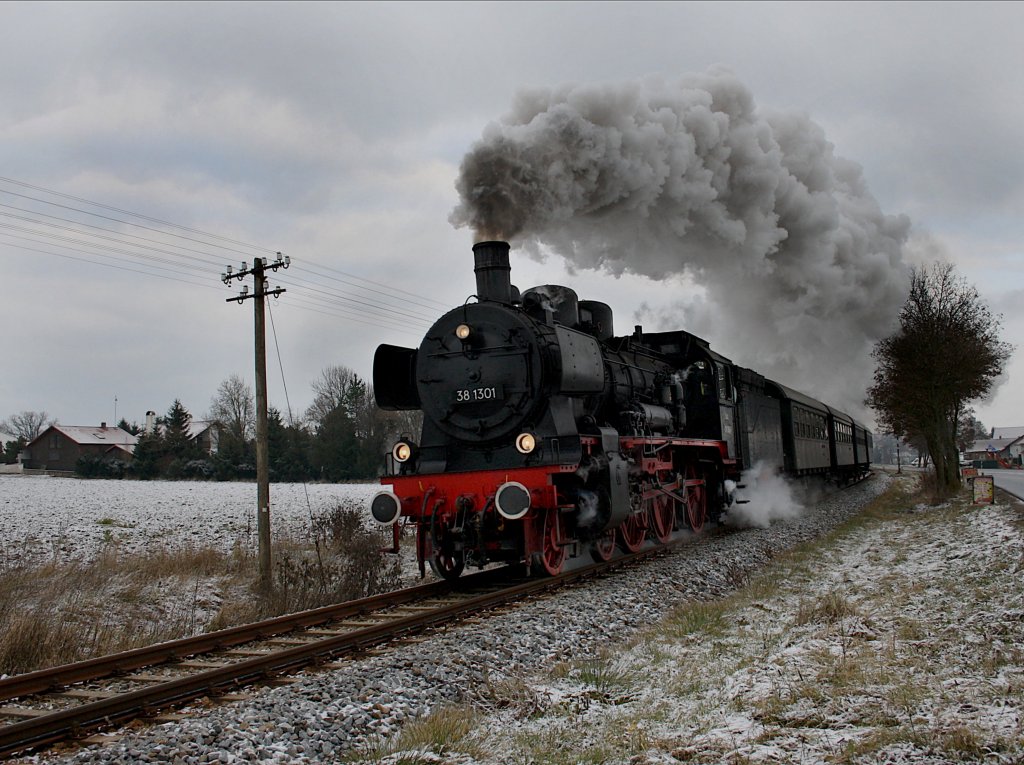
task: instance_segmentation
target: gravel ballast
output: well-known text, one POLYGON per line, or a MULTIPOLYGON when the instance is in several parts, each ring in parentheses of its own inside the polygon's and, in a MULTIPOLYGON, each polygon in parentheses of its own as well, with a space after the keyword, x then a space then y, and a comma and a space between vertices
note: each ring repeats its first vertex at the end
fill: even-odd
POLYGON ((713 599, 729 593, 778 553, 822 534, 849 518, 886 487, 888 479, 882 475, 816 502, 798 517, 763 528, 711 530, 667 556, 601 579, 427 635, 424 639, 345 663, 346 669, 305 674, 287 687, 253 689, 250 700, 213 706, 195 705, 187 710, 188 720, 152 726, 127 733, 113 743, 89 746, 64 757, 48 753, 24 761, 66 762, 281 763, 323 762, 384 741, 409 721, 447 703, 486 698, 489 683, 528 675, 555 662, 591 655, 657 621, 672 607, 684 601, 713 599))

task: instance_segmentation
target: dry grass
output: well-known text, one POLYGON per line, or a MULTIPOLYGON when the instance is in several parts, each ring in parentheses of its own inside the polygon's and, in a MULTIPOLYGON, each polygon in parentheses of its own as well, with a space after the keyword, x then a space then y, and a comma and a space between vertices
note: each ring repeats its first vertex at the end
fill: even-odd
MULTIPOLYGON (((495 694, 501 701, 492 705, 517 720, 507 736, 481 734, 472 744, 484 749, 486 762, 586 763, 611 761, 645 763, 664 761, 665 752, 676 760, 699 763, 773 761, 781 748, 798 741, 828 762, 858 764, 884 760, 890 753, 906 749, 951 762, 977 762, 1001 752, 1020 754, 1020 732, 1008 736, 936 719, 928 710, 947 708, 950 694, 933 670, 956 661, 955 677, 989 676, 1020 666, 1019 627, 994 618, 991 625, 971 627, 992 644, 968 657, 959 650, 964 626, 936 628, 937 609, 921 609, 922 600, 993 603, 995 591, 1020 574, 1020 554, 1015 550, 983 567, 958 568, 952 556, 950 570, 925 568, 926 574, 887 573, 904 558, 941 559, 958 548, 933 531, 973 523, 963 497, 921 513, 920 506, 931 498, 914 477, 899 479, 860 514, 824 537, 781 555, 729 597, 715 603, 691 602, 675 608, 659 626, 644 631, 622 649, 610 646, 592 659, 556 664, 543 682, 557 685, 556 701, 537 703, 537 694, 521 681, 495 694), (842 574, 842 566, 863 532, 869 539, 882 527, 899 531, 900 544, 873 543, 856 552, 862 565, 877 567, 879 575, 869 581, 842 574), (758 726, 749 738, 722 726, 722 714, 753 720, 758 726), (839 745, 827 731, 858 732, 839 745), (655 677, 659 693, 645 697, 643 688, 655 677), (830 588, 819 587, 823 571, 832 575, 830 588)), ((1020 692, 996 684, 971 691, 1000 701, 1020 692)))
POLYGON ((358 512, 338 509, 320 521, 307 541, 279 540, 272 552, 275 563, 274 585, 268 593, 257 590, 258 566, 255 552, 238 547, 230 553, 208 548, 159 549, 143 554, 125 554, 115 542, 107 545, 93 561, 15 568, 0 572, 0 673, 21 673, 232 626, 254 620, 361 597, 398 587, 400 570, 379 552, 386 542, 376 533, 363 528, 358 512))
POLYGON ((660 630, 665 636, 676 639, 681 639, 699 633, 704 637, 719 635, 727 626, 725 615, 726 608, 722 602, 690 602, 677 607, 673 608, 664 622, 660 630))
POLYGON ((837 624, 848 617, 859 615, 859 611, 843 593, 833 591, 812 601, 801 599, 798 608, 795 623, 800 626, 815 623, 829 625, 837 624))
POLYGON ((342 762, 377 763, 386 760, 391 765, 433 765, 438 762, 438 756, 454 750, 470 754, 479 753, 472 740, 479 718, 477 713, 458 707, 441 707, 427 716, 413 720, 404 726, 400 734, 392 741, 377 740, 367 747, 351 752, 341 760, 342 762))

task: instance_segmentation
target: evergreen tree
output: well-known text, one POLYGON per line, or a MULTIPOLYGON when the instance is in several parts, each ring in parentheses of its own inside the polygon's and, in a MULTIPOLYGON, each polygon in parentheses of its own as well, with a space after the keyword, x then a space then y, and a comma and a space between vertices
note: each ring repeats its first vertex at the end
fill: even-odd
POLYGON ((197 448, 190 436, 191 415, 177 398, 169 409, 164 421, 165 428, 164 441, 167 454, 176 459, 182 460, 197 457, 197 448))
POLYGON ((268 455, 271 479, 276 481, 297 482, 309 479, 312 475, 308 454, 308 436, 302 429, 285 425, 279 411, 271 406, 268 410, 268 455))
POLYGON ((359 470, 360 443, 356 431, 355 422, 343 406, 338 406, 326 416, 317 432, 313 452, 314 466, 318 468, 322 479, 332 481, 343 481, 361 477, 359 470))
POLYGON ((117 424, 118 427, 133 435, 139 436, 142 432, 142 428, 139 424, 134 422, 130 423, 124 418, 121 418, 117 424))
POLYGON ((9 441, 4 445, 3 460, 4 464, 13 464, 17 462, 18 454, 27 446, 27 442, 23 437, 19 437, 9 441))
POLYGON ((167 477, 178 478, 190 474, 186 467, 190 461, 202 459, 204 455, 199 447, 191 437, 190 428, 192 416, 177 398, 164 419, 163 445, 168 461, 164 471, 167 477))
POLYGON ((132 471, 138 478, 145 479, 156 478, 161 472, 161 462, 165 453, 164 442, 158 430, 151 433, 143 433, 136 444, 132 464, 132 471))
POLYGON ((229 480, 241 478, 255 478, 255 442, 241 438, 231 430, 220 430, 217 453, 214 455, 213 462, 216 477, 221 480, 229 480))

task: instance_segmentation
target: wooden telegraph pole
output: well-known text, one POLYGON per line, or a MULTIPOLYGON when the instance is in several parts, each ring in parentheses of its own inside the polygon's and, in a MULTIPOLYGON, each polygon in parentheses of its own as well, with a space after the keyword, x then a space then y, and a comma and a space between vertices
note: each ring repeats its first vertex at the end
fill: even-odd
POLYGON ((265 332, 265 296, 277 297, 285 291, 280 286, 271 291, 267 289, 266 271, 290 267, 290 258, 277 253, 277 260, 271 264, 264 258, 256 258, 251 269, 243 262, 240 272, 233 272, 230 264, 222 275, 222 281, 229 285, 232 279, 241 279, 251 274, 254 279, 254 291, 250 295, 246 284, 238 296, 229 299, 225 302, 237 301, 241 305, 246 299, 254 299, 256 402, 257 515, 257 525, 259 552, 259 574, 261 587, 269 589, 272 581, 268 438, 268 409, 265 332))

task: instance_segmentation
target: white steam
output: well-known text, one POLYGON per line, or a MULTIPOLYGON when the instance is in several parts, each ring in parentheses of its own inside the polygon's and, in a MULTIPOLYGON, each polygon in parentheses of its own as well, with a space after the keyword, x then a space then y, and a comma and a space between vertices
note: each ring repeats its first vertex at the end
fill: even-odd
POLYGON ((836 156, 822 129, 803 114, 759 111, 750 92, 730 72, 715 70, 670 81, 661 79, 532 90, 518 94, 511 114, 490 125, 463 161, 457 185, 462 201, 450 216, 454 225, 473 227, 479 238, 503 238, 534 255, 553 250, 575 267, 635 272, 657 280, 684 274, 704 288, 705 300, 675 306, 647 319, 651 329, 686 329, 706 337, 738 363, 859 414, 872 367, 869 356, 872 343, 889 332, 906 294, 907 274, 901 251, 910 226, 907 218, 886 216, 869 193, 859 166, 836 156))
POLYGON ((577 502, 579 510, 577 517, 577 525, 582 528, 588 528, 597 522, 599 513, 599 499, 596 493, 589 491, 581 491, 577 502))
POLYGON ((737 489, 736 498, 749 501, 743 504, 734 504, 729 509, 723 520, 724 524, 739 528, 767 528, 774 522, 794 519, 800 516, 805 509, 794 496, 791 484, 771 466, 758 463, 742 474, 741 483, 745 488, 737 489))

